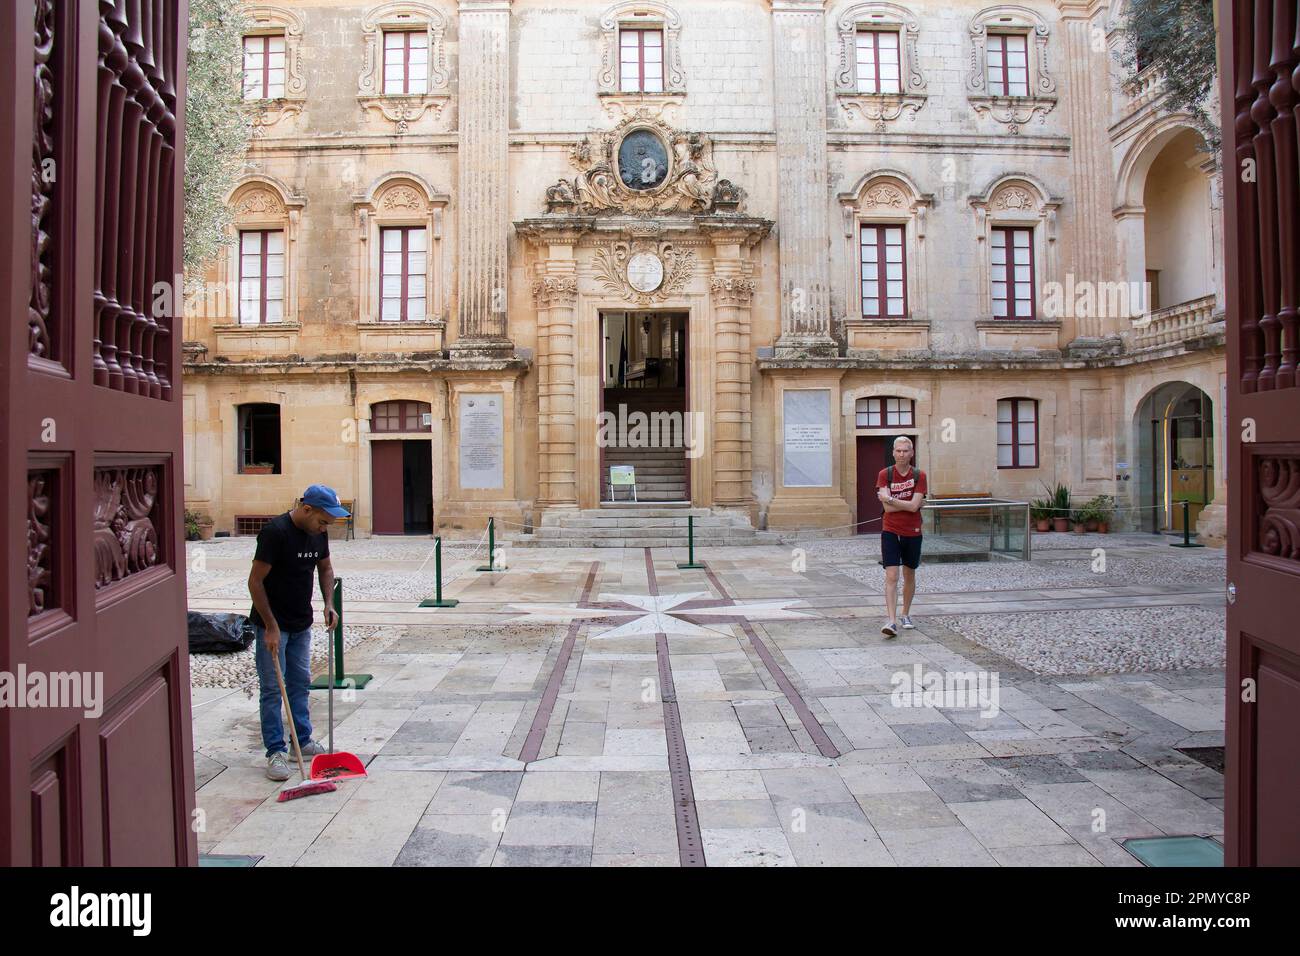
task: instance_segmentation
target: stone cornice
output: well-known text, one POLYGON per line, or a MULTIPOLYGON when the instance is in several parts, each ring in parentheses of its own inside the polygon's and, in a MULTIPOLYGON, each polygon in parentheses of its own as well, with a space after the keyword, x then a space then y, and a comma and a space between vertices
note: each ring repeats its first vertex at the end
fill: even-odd
POLYGON ((1107 0, 1055 0, 1055 4, 1059 11, 1062 20, 1082 19, 1089 20, 1106 11, 1108 6, 1107 0))
POLYGON ((768 0, 771 12, 776 13, 781 12, 804 13, 821 13, 826 11, 826 0, 768 0))
POLYGON ((382 354, 361 358, 351 355, 330 355, 308 359, 298 355, 255 359, 247 361, 233 360, 183 363, 186 374, 235 375, 251 375, 271 373, 293 375, 345 374, 349 372, 401 372, 408 371, 425 373, 486 372, 526 372, 532 364, 528 358, 518 355, 484 360, 448 359, 440 352, 412 352, 403 354, 382 354))

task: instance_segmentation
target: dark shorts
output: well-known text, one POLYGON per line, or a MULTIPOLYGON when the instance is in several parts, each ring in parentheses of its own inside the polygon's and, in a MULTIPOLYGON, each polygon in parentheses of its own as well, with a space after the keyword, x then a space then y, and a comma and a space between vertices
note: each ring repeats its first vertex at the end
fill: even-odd
POLYGON ((914 570, 919 566, 921 554, 922 536, 901 536, 894 532, 885 531, 881 532, 881 564, 885 567, 904 565, 914 570))

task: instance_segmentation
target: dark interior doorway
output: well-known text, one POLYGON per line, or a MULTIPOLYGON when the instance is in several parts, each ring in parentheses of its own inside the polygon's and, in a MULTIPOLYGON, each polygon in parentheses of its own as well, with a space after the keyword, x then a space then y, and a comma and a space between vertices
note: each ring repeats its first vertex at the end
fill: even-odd
POLYGON ((403 448, 403 486, 404 532, 409 534, 428 533, 432 532, 432 479, 431 442, 420 440, 406 440, 402 442, 403 448))

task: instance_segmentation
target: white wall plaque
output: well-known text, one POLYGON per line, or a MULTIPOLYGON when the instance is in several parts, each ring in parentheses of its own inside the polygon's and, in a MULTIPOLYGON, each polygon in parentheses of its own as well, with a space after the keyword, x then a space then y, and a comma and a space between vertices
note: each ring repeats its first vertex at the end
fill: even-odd
POLYGON ((826 389, 783 390, 783 486, 788 487, 832 487, 832 462, 830 404, 830 391, 826 389))
POLYGON ((504 485, 503 395, 496 393, 462 393, 459 397, 459 476, 461 489, 502 489, 504 485))

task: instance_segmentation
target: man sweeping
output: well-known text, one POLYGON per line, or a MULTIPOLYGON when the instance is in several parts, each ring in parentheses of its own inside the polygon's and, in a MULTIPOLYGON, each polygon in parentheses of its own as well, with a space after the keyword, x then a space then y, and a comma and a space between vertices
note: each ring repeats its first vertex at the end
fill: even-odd
POLYGON ((929 489, 925 473, 912 467, 914 448, 911 439, 901 436, 895 439, 893 446, 894 465, 881 470, 877 480, 878 495, 884 509, 881 539, 882 564, 885 570, 885 601, 888 618, 880 630, 888 637, 896 637, 900 621, 895 616, 900 565, 903 579, 903 609, 901 627, 911 630, 914 626, 909 614, 915 590, 915 574, 920 562, 922 535, 921 509, 929 489))
POLYGON ((298 505, 268 522, 259 533, 248 584, 254 607, 249 615, 257 634, 255 657, 260 686, 260 723, 267 759, 267 776, 274 781, 286 781, 290 775, 282 714, 282 699, 272 655, 277 656, 285 681, 291 714, 302 754, 307 757, 328 752, 313 739, 309 711, 311 608, 312 577, 316 572, 325 604, 326 627, 332 630, 337 625, 337 614, 330 603, 335 577, 330 561, 327 528, 337 518, 349 517, 332 488, 314 483, 305 491, 298 505))

